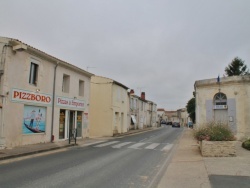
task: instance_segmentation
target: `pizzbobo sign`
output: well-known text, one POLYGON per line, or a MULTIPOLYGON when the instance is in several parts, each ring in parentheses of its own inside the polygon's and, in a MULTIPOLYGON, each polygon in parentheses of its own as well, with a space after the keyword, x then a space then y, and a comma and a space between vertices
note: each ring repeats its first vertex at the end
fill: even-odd
POLYGON ((29 102, 33 103, 46 104, 48 105, 52 103, 52 97, 50 95, 37 93, 28 91, 21 90, 17 89, 13 89, 12 92, 12 101, 17 102, 29 102))

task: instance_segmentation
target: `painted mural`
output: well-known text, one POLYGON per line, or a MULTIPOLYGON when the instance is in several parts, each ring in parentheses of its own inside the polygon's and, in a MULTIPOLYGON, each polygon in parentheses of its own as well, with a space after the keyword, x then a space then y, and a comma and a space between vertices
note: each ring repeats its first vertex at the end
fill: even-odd
POLYGON ((25 134, 30 134, 45 133, 46 121, 46 109, 45 107, 29 106, 24 106, 24 113, 23 118, 22 133, 25 134))

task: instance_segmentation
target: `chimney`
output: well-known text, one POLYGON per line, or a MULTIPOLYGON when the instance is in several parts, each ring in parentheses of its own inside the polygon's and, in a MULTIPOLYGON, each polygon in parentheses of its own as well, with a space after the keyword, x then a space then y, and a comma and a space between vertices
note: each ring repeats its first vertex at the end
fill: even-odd
POLYGON ((130 91, 130 94, 134 94, 134 90, 132 88, 130 91))
POLYGON ((145 92, 141 92, 141 99, 145 100, 145 92))

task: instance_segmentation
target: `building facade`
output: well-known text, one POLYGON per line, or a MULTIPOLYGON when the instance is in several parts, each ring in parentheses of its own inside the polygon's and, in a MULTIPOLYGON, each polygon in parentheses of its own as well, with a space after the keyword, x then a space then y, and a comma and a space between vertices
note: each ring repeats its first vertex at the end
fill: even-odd
POLYGON ((208 122, 220 122, 228 124, 235 134, 238 139, 244 138, 250 136, 250 113, 249 115, 250 107, 250 76, 235 76, 231 77, 226 77, 219 80, 215 79, 200 80, 195 82, 194 87, 195 87, 196 107, 196 125, 200 126, 208 122))
POLYGON ((77 129, 77 137, 88 137, 88 110, 90 87, 90 78, 92 74, 64 61, 58 59, 26 44, 18 40, 8 38, 0 37, 1 60, 0 65, 0 118, 0 148, 13 147, 23 145, 63 140, 68 139, 69 133, 72 129, 77 129))
POLYGON ((187 112, 187 109, 185 108, 180 108, 182 109, 178 109, 177 112, 177 116, 179 120, 181 126, 187 126, 187 124, 190 120, 189 116, 187 112))
POLYGON ((130 116, 130 120, 129 123, 130 121, 129 129, 131 130, 138 129, 139 121, 139 98, 138 96, 134 94, 134 90, 131 89, 129 95, 129 99, 130 103, 129 101, 130 116))
POLYGON ((128 103, 128 95, 127 91, 128 87, 114 80, 107 78, 99 76, 91 76, 91 86, 90 109, 90 136, 94 137, 109 136, 113 136, 114 134, 127 132, 129 128, 127 123, 129 114, 128 103))

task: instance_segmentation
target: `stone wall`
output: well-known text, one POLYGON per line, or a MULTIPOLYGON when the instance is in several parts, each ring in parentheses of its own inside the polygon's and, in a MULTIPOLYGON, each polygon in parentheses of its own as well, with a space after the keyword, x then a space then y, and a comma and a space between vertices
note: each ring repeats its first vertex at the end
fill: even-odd
POLYGON ((202 140, 204 141, 200 142, 200 147, 202 156, 207 157, 229 157, 236 156, 236 152, 235 141, 208 141, 202 140))

